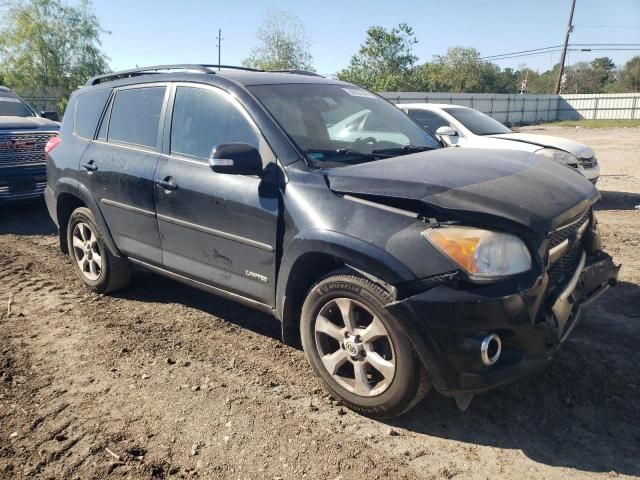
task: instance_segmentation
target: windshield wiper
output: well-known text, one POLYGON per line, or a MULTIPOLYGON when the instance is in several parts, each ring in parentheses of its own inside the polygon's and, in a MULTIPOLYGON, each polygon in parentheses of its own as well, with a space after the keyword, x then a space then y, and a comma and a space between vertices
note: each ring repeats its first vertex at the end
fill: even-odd
POLYGON ((406 146, 392 148, 373 150, 371 154, 385 154, 389 155, 393 154, 400 155, 412 153, 425 151, 434 149, 434 147, 423 146, 405 145, 406 146))
POLYGON ((345 160, 336 160, 334 157, 338 156, 343 157, 350 157, 359 159, 374 160, 382 157, 382 155, 373 153, 365 153, 350 149, 341 148, 336 150, 326 149, 304 149, 305 153, 309 154, 319 153, 327 156, 328 158, 324 159, 314 158, 313 155, 310 155, 311 159, 317 161, 347 161, 345 160))

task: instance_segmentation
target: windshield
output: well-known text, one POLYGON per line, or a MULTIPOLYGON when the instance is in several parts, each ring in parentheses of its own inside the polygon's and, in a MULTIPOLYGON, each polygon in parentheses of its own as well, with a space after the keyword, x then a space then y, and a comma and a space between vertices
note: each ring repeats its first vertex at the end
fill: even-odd
POLYGON ((35 116, 34 112, 23 102, 18 98, 9 92, 4 92, 0 91, 0 116, 7 116, 30 117, 35 116))
POLYGON ((443 108, 443 110, 452 116, 461 123, 469 130, 476 135, 486 135, 512 133, 512 130, 511 130, 499 122, 479 111, 468 108, 443 108))
POLYGON ((248 87, 265 106, 288 135, 315 165, 328 166, 369 161, 425 150, 440 148, 438 141, 414 122, 396 107, 368 91, 355 86, 331 84, 274 84, 248 87))

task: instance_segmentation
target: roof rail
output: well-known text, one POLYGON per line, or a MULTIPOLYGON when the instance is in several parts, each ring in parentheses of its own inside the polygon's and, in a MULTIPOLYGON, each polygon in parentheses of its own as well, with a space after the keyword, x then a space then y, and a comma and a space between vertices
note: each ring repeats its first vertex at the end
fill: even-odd
MULTIPOLYGON (((227 69, 231 69, 258 72, 264 72, 264 70, 241 66, 210 64, 171 64, 167 65, 159 65, 119 71, 92 77, 86 82, 85 86, 90 86, 119 79, 158 73, 165 71, 176 70, 194 70, 200 73, 215 74, 216 70, 227 69)), ((270 72, 277 73, 287 73, 322 77, 322 75, 308 71, 292 69, 288 70, 270 70, 270 72)))
POLYGON ((114 72, 93 77, 88 80, 85 85, 88 86, 95 85, 109 81, 148 74, 158 73, 163 71, 174 70, 196 70, 202 73, 214 73, 211 69, 206 66, 198 64, 175 64, 171 65, 159 65, 133 69, 114 72))
POLYGON ((209 69, 231 69, 248 71, 259 72, 264 72, 264 70, 250 67, 240 66, 228 65, 220 64, 204 64, 200 66, 211 68, 209 69))
POLYGON ((323 77, 323 75, 321 75, 315 72, 302 70, 294 69, 284 69, 282 70, 269 70, 269 72, 278 73, 286 73, 302 75, 311 76, 323 77))
POLYGON ((214 74, 216 69, 233 69, 251 71, 264 71, 248 67, 230 65, 206 64, 170 64, 168 65, 158 65, 114 72, 93 77, 86 82, 86 86, 96 85, 103 82, 149 74, 159 73, 163 71, 178 70, 194 70, 203 73, 214 74))

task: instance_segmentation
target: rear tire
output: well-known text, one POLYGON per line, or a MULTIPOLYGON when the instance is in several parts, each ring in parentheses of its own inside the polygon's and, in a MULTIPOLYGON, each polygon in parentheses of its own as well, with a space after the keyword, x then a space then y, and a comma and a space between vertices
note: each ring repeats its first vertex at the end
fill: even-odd
POLYGON ((353 410, 370 417, 389 418, 401 415, 411 409, 427 395, 431 382, 427 371, 397 319, 383 307, 393 300, 386 291, 364 277, 342 271, 333 273, 316 283, 309 292, 303 306, 300 325, 302 344, 309 363, 327 390, 353 410))
POLYGON ((125 259, 114 256, 105 245, 102 234, 90 209, 82 206, 72 212, 67 227, 67 242, 69 255, 76 272, 86 286, 97 293, 108 293, 124 287, 129 283, 131 276, 131 267, 125 259))

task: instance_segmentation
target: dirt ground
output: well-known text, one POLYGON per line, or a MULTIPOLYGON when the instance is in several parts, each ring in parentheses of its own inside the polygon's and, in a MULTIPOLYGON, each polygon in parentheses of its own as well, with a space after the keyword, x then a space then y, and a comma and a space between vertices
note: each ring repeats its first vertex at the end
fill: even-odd
POLYGON ((58 251, 54 227, 41 203, 0 208, 0 478, 90 479, 97 478, 361 479, 610 478, 640 476, 640 210, 634 207, 640 204, 640 129, 528 128, 532 131, 574 138, 595 147, 602 166, 601 197, 597 215, 603 230, 606 249, 622 264, 620 283, 592 306, 548 370, 478 397, 464 414, 450 400, 434 393, 408 415, 388 423, 370 420, 345 409, 322 392, 301 352, 279 343, 279 325, 275 319, 154 275, 138 275, 129 288, 112 296, 93 295, 82 288, 65 256, 58 251), (6 312, 12 298, 11 315, 6 312))

